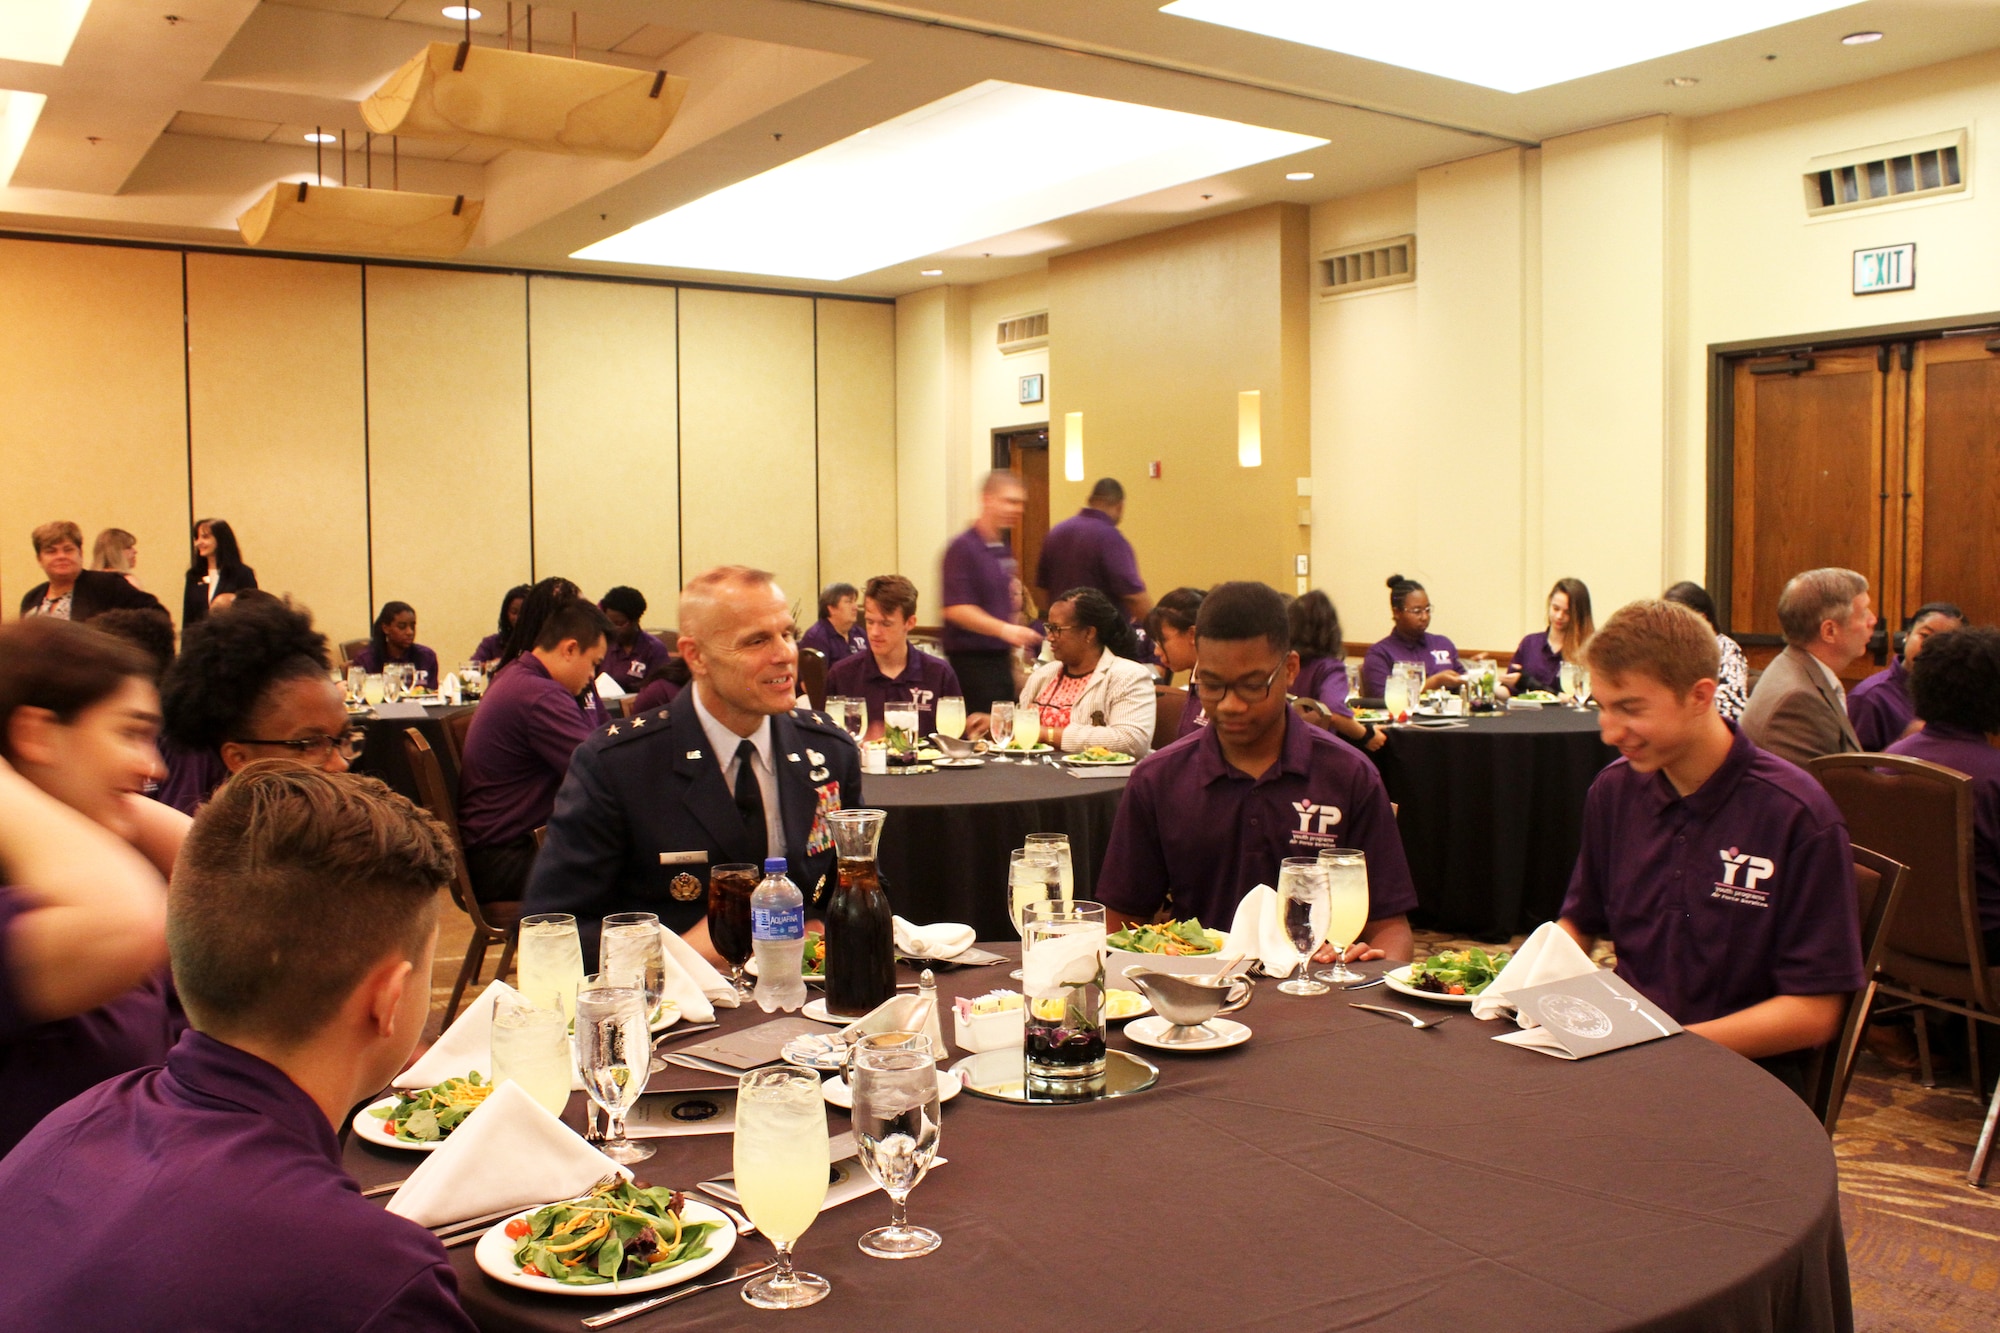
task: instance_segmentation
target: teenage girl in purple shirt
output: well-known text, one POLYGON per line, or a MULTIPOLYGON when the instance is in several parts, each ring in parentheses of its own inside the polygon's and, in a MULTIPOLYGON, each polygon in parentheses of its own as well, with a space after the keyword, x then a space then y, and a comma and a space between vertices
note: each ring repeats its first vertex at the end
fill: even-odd
POLYGON ((1565 662, 1582 662, 1582 650, 1595 630, 1587 586, 1577 578, 1562 578, 1553 585, 1547 601, 1547 630, 1533 632, 1522 639, 1501 682, 1514 694, 1537 690, 1556 692, 1560 685, 1560 666, 1565 662))
POLYGON ((1431 602, 1423 585, 1397 574, 1387 580, 1394 626, 1391 634, 1371 646, 1364 658, 1361 695, 1380 699, 1392 663, 1421 663, 1426 670, 1425 690, 1457 686, 1462 682, 1461 663, 1452 640, 1429 632, 1432 612, 1431 602))
POLYGON ((352 662, 371 673, 381 672, 388 664, 407 665, 423 673, 425 688, 434 689, 442 682, 434 649, 416 642, 417 614, 410 604, 400 601, 386 602, 372 624, 369 644, 356 655, 352 662))
POLYGON ((1294 599, 1287 610, 1292 648, 1300 657, 1299 672, 1290 692, 1296 697, 1313 699, 1328 708, 1330 729, 1353 744, 1374 752, 1386 744, 1387 732, 1355 720, 1348 704, 1349 684, 1344 655, 1344 644, 1338 612, 1325 592, 1314 589, 1294 599))

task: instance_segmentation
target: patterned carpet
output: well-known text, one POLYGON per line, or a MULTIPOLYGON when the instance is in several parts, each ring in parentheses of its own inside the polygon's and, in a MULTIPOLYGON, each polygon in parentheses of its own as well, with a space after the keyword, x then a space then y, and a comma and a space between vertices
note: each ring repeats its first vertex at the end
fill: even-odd
MULTIPOLYGON (((1857 1333, 1991 1333, 2000 1327, 2000 1160, 1992 1165, 1988 1190, 1972 1190, 1964 1180, 1984 1112, 1961 1075, 1940 1067, 1938 1088, 1928 1090, 1865 1055, 1858 1066, 1834 1141, 1842 1182, 1842 1214, 1849 1255, 1857 1333)), ((469 936, 466 919, 446 898, 442 901, 442 930, 433 976, 432 1036, 436 1033, 469 936)), ((1431 932, 1417 932, 1417 955, 1468 944, 1431 932)), ((491 980, 498 950, 490 952, 481 982, 491 980)))

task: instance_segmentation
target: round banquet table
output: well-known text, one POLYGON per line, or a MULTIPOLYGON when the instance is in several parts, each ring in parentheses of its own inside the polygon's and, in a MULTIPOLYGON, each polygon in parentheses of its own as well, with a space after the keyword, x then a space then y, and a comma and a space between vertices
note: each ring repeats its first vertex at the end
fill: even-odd
POLYGON ((1111 775, 1077 777, 1048 765, 988 762, 978 769, 944 769, 907 776, 870 774, 863 777, 864 805, 888 811, 879 845, 879 866, 896 913, 917 924, 955 922, 971 924, 979 938, 1008 938, 1014 934, 1007 910, 1006 887, 1010 850, 1021 847, 1030 832, 1066 833, 1070 840, 1076 897, 1087 899, 1108 845, 1113 820, 1130 768, 1111 775))
POLYGON ((352 765, 352 770, 374 776, 413 801, 422 803, 403 746, 403 732, 411 726, 417 727, 438 757, 449 790, 456 794, 458 779, 456 762, 444 732, 443 719, 459 712, 469 711, 477 705, 424 705, 424 716, 420 718, 381 718, 370 712, 351 719, 363 732, 362 749, 352 765))
POLYGON ((1617 755, 1598 738, 1597 711, 1549 707, 1473 718, 1451 728, 1398 727, 1375 757, 1392 801, 1398 803, 1398 824, 1420 903, 1414 922, 1431 929, 1498 942, 1557 917, 1579 849, 1585 797, 1597 773, 1617 755))
MULTIPOLYGON (((831 1280, 829 1298, 783 1318, 791 1330, 1266 1330, 1270 1333, 1476 1328, 1488 1333, 1685 1333, 1852 1330, 1847 1271, 1830 1141, 1801 1101, 1758 1067, 1689 1033, 1571 1063, 1488 1039, 1512 1026, 1463 1014, 1428 1032, 1348 1008, 1341 996, 1285 997, 1267 980, 1237 1017, 1254 1030, 1247 1044, 1210 1054, 1170 1055, 1140 1047, 1116 1029, 1110 1041, 1161 1066, 1158 1086, 1137 1096, 1075 1107, 1017 1107, 962 1094, 944 1108, 941 1152, 949 1159, 913 1191, 910 1217, 944 1235, 940 1250, 912 1262, 878 1261, 858 1253, 855 1238, 888 1218, 887 1198, 870 1193, 822 1216, 797 1245, 798 1264, 831 1280)), ((481 1329, 576 1333, 578 1319, 620 1303, 617 1297, 560 1297, 520 1291, 485 1276, 468 1245, 449 1250, 464 1305, 481 1329)), ((668 1138, 636 1172, 646 1183, 685 1187, 730 1170, 730 1136, 668 1138)), ((741 1328, 756 1320, 731 1284, 619 1324, 633 1333, 741 1328)), ((345 1165, 363 1186, 402 1178, 423 1158, 349 1138, 345 1165)), ((940 974, 946 996, 1006 985, 999 966, 940 974)), ((732 1081, 670 1066, 653 1089, 713 1087, 732 1081)), ((723 1267, 769 1259, 771 1246, 757 1235, 740 1238, 723 1267)), ((720 1012, 725 1032, 768 1019, 752 1006, 720 1012)), ((1376 989, 1361 998, 1436 1014, 1451 1012, 1376 989)), ((846 1113, 829 1108, 831 1132, 848 1130, 846 1113)), ((582 1125, 580 1094, 565 1119, 582 1125)))

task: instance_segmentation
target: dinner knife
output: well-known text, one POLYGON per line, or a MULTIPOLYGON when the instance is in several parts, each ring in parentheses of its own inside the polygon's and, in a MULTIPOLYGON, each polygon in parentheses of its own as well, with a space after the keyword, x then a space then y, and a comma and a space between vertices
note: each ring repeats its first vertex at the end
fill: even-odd
POLYGON ((634 1302, 582 1319, 583 1326, 592 1329, 603 1328, 710 1288, 747 1281, 775 1268, 775 1261, 742 1265, 728 1275, 688 1284, 668 1293, 634 1302))

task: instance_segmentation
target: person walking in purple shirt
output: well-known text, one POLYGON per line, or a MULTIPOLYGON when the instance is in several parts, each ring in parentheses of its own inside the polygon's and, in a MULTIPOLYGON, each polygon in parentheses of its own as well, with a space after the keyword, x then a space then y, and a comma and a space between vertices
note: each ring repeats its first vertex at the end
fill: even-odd
POLYGON ((1462 664, 1452 640, 1429 632, 1432 612, 1431 602, 1423 585, 1398 574, 1387 579, 1394 627, 1391 634, 1368 648, 1362 667, 1361 696, 1381 699, 1385 682, 1393 663, 1417 663, 1426 670, 1425 690, 1456 686, 1462 682, 1462 664))
POLYGON ((1082 510, 1048 530, 1041 547, 1035 577, 1042 607, 1048 607, 1063 594, 1078 587, 1092 587, 1104 593, 1134 624, 1143 623, 1150 606, 1131 544, 1120 531, 1126 494, 1120 482, 1106 477, 1095 483, 1082 510))
POLYGON ((605 654, 609 625, 602 611, 579 597, 555 607, 543 620, 535 647, 495 675, 467 732, 461 767, 458 817, 469 874, 481 902, 521 902, 536 855, 534 831, 547 823, 575 750, 594 730, 578 698, 595 678, 605 654))
POLYGON ((154 739, 159 726, 159 703, 146 654, 124 642, 81 624, 38 618, 0 628, 0 1155, 6 1152, 49 1112, 105 1078, 161 1061, 183 1025, 166 981, 165 882, 189 825, 186 815, 142 796, 144 785, 162 770, 154 739))
POLYGON ((868 650, 848 657, 828 672, 828 694, 866 699, 870 739, 883 735, 885 708, 914 707, 918 712, 918 735, 927 736, 936 729, 936 700, 960 694, 960 681, 948 663, 909 644, 908 636, 916 621, 918 594, 914 583, 899 575, 881 575, 867 581, 864 599, 868 650))
POLYGON ((1135 768, 1119 806, 1095 892, 1117 927, 1152 919, 1163 906, 1177 916, 1226 930, 1242 897, 1258 884, 1275 885, 1282 859, 1336 846, 1361 848, 1367 855, 1370 905, 1363 936, 1344 955, 1348 961, 1411 958, 1415 943, 1405 915, 1418 903, 1387 793, 1373 765, 1350 746, 1299 718, 1286 703, 1299 666, 1289 647, 1285 598, 1260 583, 1219 584, 1206 595, 1198 616, 1200 659, 1192 678, 1212 724, 1143 759, 1135 768))
POLYGON ((829 670, 857 652, 865 651, 870 643, 860 621, 859 594, 853 584, 838 582, 823 587, 818 597, 818 616, 802 635, 798 646, 813 649, 821 653, 829 670))
POLYGON ((1910 620, 1898 656, 1892 657, 1888 667, 1871 675, 1854 686, 1847 698, 1847 714, 1863 752, 1882 752, 1907 733, 1918 717, 1912 697, 1910 672, 1931 636, 1965 625, 1964 611, 1952 603, 1932 602, 1919 607, 1910 620))
POLYGON ((1560 578, 1552 588, 1547 601, 1547 628, 1525 636, 1515 651, 1501 683, 1510 691, 1518 694, 1533 691, 1558 692, 1560 685, 1560 668, 1566 662, 1582 663, 1584 648, 1595 629, 1587 586, 1577 578, 1560 578))
POLYGON ((666 645, 640 626, 649 604, 637 589, 621 585, 608 590, 598 604, 610 627, 606 653, 599 669, 629 695, 636 695, 665 668, 672 656, 666 645))
POLYGON ((371 626, 369 643, 354 656, 352 663, 371 673, 378 673, 391 664, 411 667, 420 673, 421 688, 435 689, 441 684, 437 655, 433 649, 417 642, 417 616, 413 607, 405 602, 393 600, 384 604, 371 626))
POLYGON ((342 1168, 338 1133, 354 1106, 380 1089, 408 1059, 428 1016, 439 890, 453 875, 449 834, 438 822, 376 780, 265 761, 243 771, 218 793, 189 832, 164 911, 177 988, 192 1023, 159 1066, 107 1080, 51 1115, 0 1162, 0 1206, 63 1244, 9 1247, 0 1257, 0 1303, 14 1329, 365 1330, 387 1333, 465 1333, 475 1327, 458 1304, 456 1281, 444 1248, 432 1233, 369 1202, 342 1168))
POLYGON ((1679 604, 1639 600, 1619 610, 1586 648, 1603 739, 1622 755, 1598 775, 1587 796, 1581 849, 1561 912, 1561 925, 1587 951, 1602 937, 1615 944, 1619 974, 1693 1032, 1757 1061, 1799 1091, 1803 1085, 1803 1054, 1831 1040, 1841 1028, 1848 996, 1864 984, 1851 850, 1844 822, 1828 794, 1802 770, 1757 746, 1713 708, 1720 657, 1714 632, 1697 613, 1679 604))
POLYGON ((995 699, 1013 700, 1016 690, 1012 666, 1013 649, 1038 649, 1042 635, 1015 621, 1016 561, 1001 533, 1020 524, 1025 508, 1025 490, 1017 474, 997 469, 987 474, 981 486, 979 518, 947 546, 943 561, 943 648, 964 689, 968 714, 988 714, 995 699))

